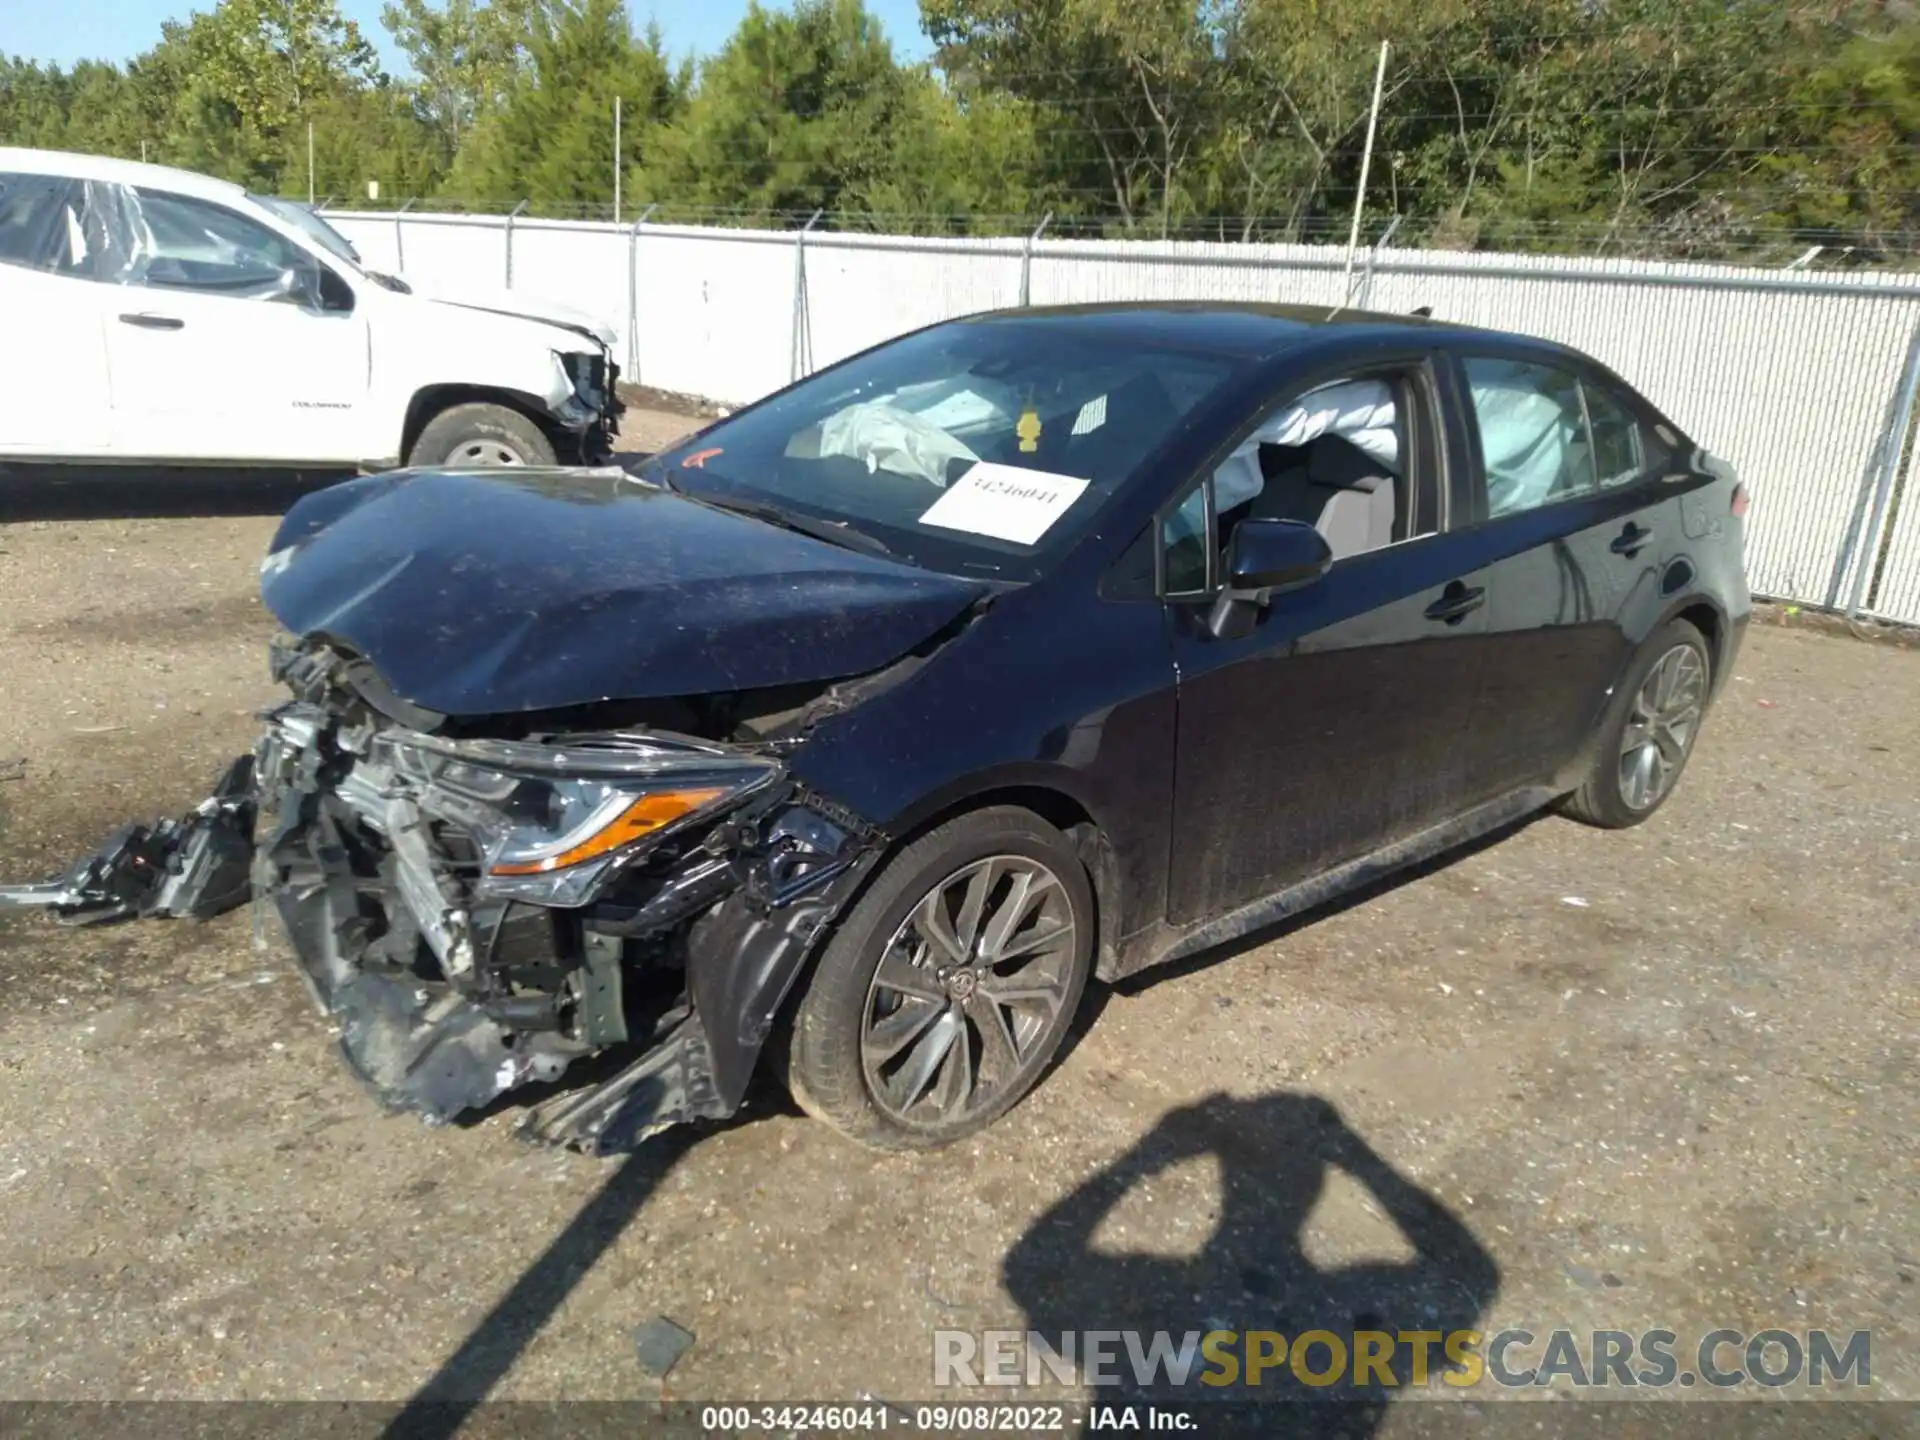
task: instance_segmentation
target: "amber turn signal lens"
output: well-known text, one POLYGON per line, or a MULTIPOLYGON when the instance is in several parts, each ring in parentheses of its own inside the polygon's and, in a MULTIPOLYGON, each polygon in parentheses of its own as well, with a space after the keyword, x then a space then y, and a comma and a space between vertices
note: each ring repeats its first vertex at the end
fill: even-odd
POLYGON ((516 876, 540 874, 570 867, 606 854, 662 828, 720 797, 725 791, 717 788, 656 793, 640 797, 602 830, 563 852, 537 860, 493 865, 489 873, 496 876, 516 876))

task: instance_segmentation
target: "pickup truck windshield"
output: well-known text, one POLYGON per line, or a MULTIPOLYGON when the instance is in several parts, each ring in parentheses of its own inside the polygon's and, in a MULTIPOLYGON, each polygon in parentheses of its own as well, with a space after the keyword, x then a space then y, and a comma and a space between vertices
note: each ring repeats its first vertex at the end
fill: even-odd
POLYGON ((249 199, 299 228, 310 238, 335 257, 358 269, 361 265, 360 258, 351 243, 314 211, 294 201, 249 194, 249 199))
POLYGON ((881 542, 894 554, 930 569, 1035 579, 1045 557, 1065 547, 1172 434, 1184 416, 1214 395, 1235 374, 1235 362, 1225 356, 1111 342, 1038 318, 959 323, 921 332, 827 371, 659 456, 641 474, 694 495, 838 523, 881 542))

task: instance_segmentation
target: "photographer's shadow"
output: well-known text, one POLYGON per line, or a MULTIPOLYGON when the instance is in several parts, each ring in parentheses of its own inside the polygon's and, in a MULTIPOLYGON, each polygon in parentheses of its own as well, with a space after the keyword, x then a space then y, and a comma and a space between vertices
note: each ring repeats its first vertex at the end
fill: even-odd
MULTIPOLYGON (((1499 1266, 1456 1215, 1385 1162, 1322 1098, 1284 1092, 1248 1100, 1216 1096, 1169 1114, 1136 1146, 1041 1216, 1009 1252, 1003 1269, 1008 1290, 1025 1311, 1029 1328, 1059 1346, 1061 1332, 1136 1331, 1143 1350, 1164 1330, 1177 1348, 1188 1331, 1280 1332, 1288 1346, 1305 1331, 1328 1330, 1350 1348, 1356 1331, 1442 1333, 1473 1328, 1498 1290, 1499 1266), (1091 1244, 1097 1229, 1131 1189, 1204 1153, 1217 1157, 1221 1193, 1217 1228, 1196 1255, 1178 1256, 1097 1253, 1091 1244), (1302 1232, 1333 1168, 1343 1171, 1366 1192, 1413 1252, 1411 1258, 1321 1267, 1306 1256, 1302 1232)), ((1369 1435, 1378 1427, 1393 1389, 1376 1383, 1356 1390, 1352 1354, 1340 1384, 1302 1384, 1282 1357, 1251 1386, 1243 1368, 1231 1384, 1202 1384, 1200 1375, 1225 1371, 1198 1358, 1184 1384, 1172 1383, 1164 1367, 1140 1385, 1124 1343, 1113 1345, 1121 1385, 1095 1390, 1093 1401, 1156 1400, 1187 1407, 1212 1401, 1289 1402, 1261 1412, 1261 1434, 1369 1435)), ((1390 1367, 1399 1389, 1413 1381, 1413 1346, 1394 1345, 1390 1367)), ((1310 1351, 1309 1374, 1325 1373, 1331 1362, 1327 1348, 1310 1351)), ((1445 1368, 1443 1345, 1436 1338, 1426 1359, 1430 1374, 1445 1368)), ((1244 1363, 1244 1344, 1228 1349, 1244 1363)))

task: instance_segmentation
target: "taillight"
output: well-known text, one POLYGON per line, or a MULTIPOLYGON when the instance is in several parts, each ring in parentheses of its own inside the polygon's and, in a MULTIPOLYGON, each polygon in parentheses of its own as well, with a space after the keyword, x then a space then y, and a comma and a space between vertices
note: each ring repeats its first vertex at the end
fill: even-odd
POLYGON ((1744 518, 1748 512, 1750 502, 1747 488, 1743 482, 1736 482, 1731 499, 1731 514, 1737 518, 1744 518))

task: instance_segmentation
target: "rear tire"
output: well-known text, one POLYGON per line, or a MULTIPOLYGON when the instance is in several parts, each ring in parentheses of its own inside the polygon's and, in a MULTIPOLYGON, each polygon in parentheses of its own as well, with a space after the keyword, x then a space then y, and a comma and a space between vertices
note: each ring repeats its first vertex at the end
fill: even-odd
POLYGON ((1610 829, 1636 826, 1655 814, 1677 786, 1696 739, 1712 687, 1711 656, 1701 632, 1687 620, 1674 619, 1649 639, 1628 669, 1598 739, 1593 767, 1582 786, 1562 804, 1564 813, 1587 824, 1610 829))
POLYGON ((949 1144, 990 1124, 1024 1098, 1045 1071, 1070 1027, 1090 970, 1096 918, 1091 884, 1079 855, 1060 831, 1024 808, 994 807, 959 816, 913 842, 887 863, 829 941, 797 1007, 787 1051, 788 1088, 801 1109, 863 1144, 887 1151, 949 1144))
POLYGON ((408 466, 481 467, 508 466, 554 466, 557 462, 556 452, 548 436, 528 417, 506 406, 484 403, 455 405, 437 414, 420 432, 406 459, 408 466))

